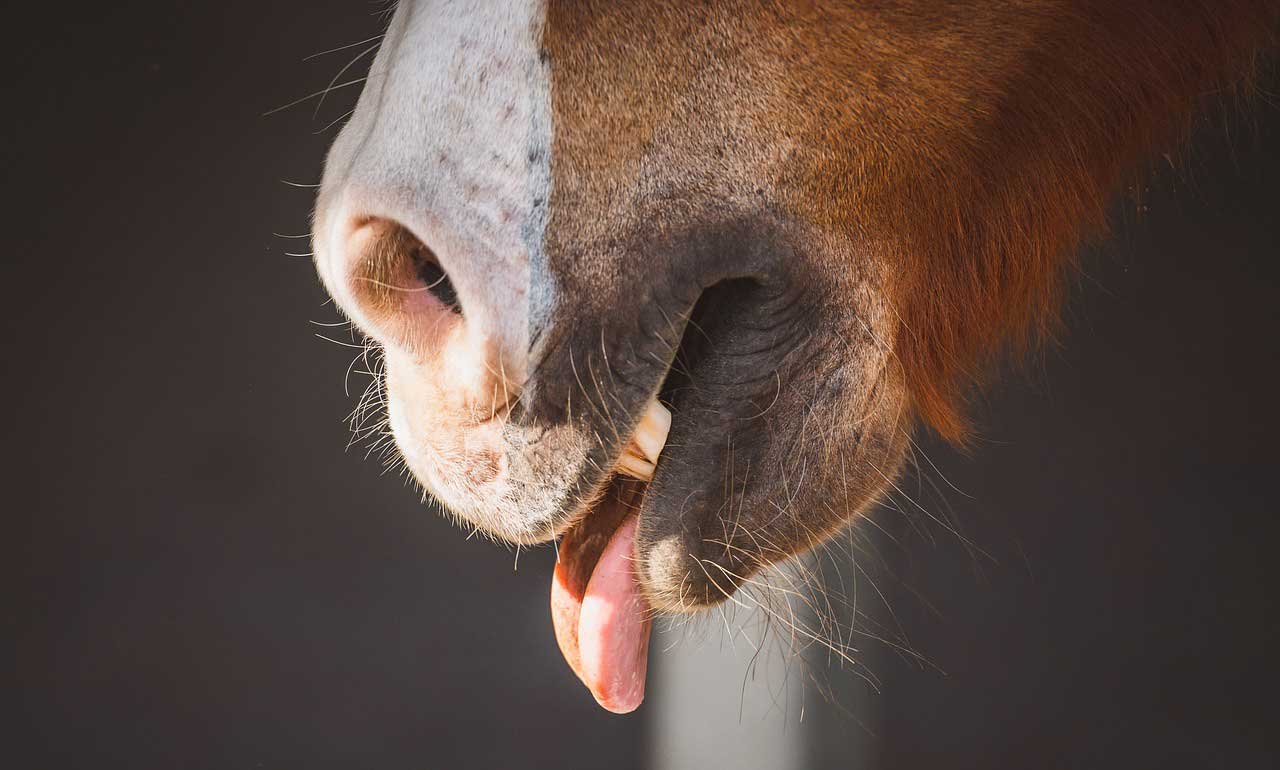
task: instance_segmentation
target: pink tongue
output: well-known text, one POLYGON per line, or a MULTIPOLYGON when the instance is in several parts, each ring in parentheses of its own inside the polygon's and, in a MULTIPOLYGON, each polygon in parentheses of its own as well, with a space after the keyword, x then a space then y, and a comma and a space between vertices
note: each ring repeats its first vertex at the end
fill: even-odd
POLYGON ((583 564, 575 564, 580 552, 562 552, 562 562, 557 565, 551 593, 552 614, 557 637, 567 661, 603 708, 618 714, 634 711, 643 701, 651 624, 647 604, 639 591, 633 572, 632 560, 638 516, 628 514, 604 546, 584 587, 583 564))
POLYGON ((578 638, 582 669, 580 675, 602 707, 615 713, 627 713, 636 709, 643 700, 647 667, 647 656, 651 625, 646 603, 640 594, 633 572, 632 556, 638 519, 630 515, 611 538, 593 572, 583 599, 579 621, 578 638))

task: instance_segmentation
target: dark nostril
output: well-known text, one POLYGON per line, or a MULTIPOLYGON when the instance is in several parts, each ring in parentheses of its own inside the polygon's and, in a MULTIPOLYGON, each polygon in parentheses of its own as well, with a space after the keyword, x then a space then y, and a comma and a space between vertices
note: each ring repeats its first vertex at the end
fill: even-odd
POLYGON ((456 290, 448 276, 440 265, 434 253, 427 247, 419 242, 413 254, 413 258, 418 278, 429 292, 454 313, 461 314, 461 309, 456 290))
POLYGON ((462 315, 461 303, 455 287, 434 252, 406 228, 391 220, 373 218, 359 224, 355 244, 358 252, 352 262, 350 278, 353 295, 370 322, 388 332, 407 333, 427 319, 438 314, 462 315))

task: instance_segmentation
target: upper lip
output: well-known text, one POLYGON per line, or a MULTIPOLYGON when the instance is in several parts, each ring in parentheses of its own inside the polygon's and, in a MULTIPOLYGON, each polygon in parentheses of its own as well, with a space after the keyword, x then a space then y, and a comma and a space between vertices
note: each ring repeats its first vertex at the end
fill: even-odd
MULTIPOLYGON (((636 478, 633 474, 621 471, 620 466, 633 445, 641 449, 646 455, 650 453, 639 446, 642 442, 637 441, 637 436, 642 430, 647 433, 651 433, 655 427, 643 425, 646 420, 661 419, 656 416, 650 416, 649 411, 652 407, 646 403, 645 413, 641 415, 640 422, 627 436, 621 447, 612 459, 610 470, 601 481, 601 494, 605 494, 608 487, 618 477, 636 478)), ((589 516, 597 501, 593 499, 586 504, 571 518, 557 528, 557 535, 563 535, 580 524, 589 516)), ((650 461, 654 464, 654 472, 663 447, 659 445, 650 461)), ((660 444, 665 444, 666 432, 670 425, 669 421, 666 426, 661 426, 660 444)), ((646 435, 644 443, 650 443, 658 437, 646 435)), ((653 477, 636 480, 647 484, 653 477)), ((670 420, 669 410, 666 417, 670 420)))

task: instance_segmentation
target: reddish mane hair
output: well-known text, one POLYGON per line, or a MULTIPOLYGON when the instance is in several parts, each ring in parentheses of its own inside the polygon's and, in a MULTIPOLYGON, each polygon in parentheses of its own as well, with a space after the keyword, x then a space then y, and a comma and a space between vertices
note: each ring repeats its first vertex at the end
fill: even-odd
MULTIPOLYGON (((1083 238, 1105 231, 1107 206, 1117 189, 1156 151, 1174 146, 1187 135, 1193 114, 1205 100, 1253 81, 1257 51, 1274 39, 1278 3, 1252 0, 1129 2, 1100 1, 1060 3, 1045 15, 1044 29, 1023 59, 1024 66, 981 98, 990 106, 985 124, 970 124, 960 138, 940 154, 919 153, 905 185, 900 178, 880 215, 892 232, 905 234, 902 245, 910 276, 898 298, 902 324, 898 352, 920 417, 946 439, 962 444, 970 432, 965 415, 965 397, 1007 347, 1023 352, 1030 343, 1053 333, 1065 275, 1083 238)), ((960 62, 956 67, 982 69, 980 62, 960 62)))

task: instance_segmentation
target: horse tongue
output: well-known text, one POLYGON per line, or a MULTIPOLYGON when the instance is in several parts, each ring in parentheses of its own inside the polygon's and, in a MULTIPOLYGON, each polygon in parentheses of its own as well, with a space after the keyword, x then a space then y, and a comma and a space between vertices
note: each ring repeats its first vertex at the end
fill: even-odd
POLYGON ((598 508, 562 540, 551 591, 551 607, 556 636, 566 661, 602 707, 615 713, 629 713, 643 701, 651 623, 646 603, 633 576, 632 559, 638 518, 625 503, 630 482, 618 479, 598 508))
POLYGON ((651 623, 647 606, 633 574, 632 559, 638 517, 633 515, 627 518, 613 535, 595 567, 582 602, 578 626, 578 641, 581 670, 579 675, 602 707, 614 713, 629 713, 639 706, 644 696, 651 623))
POLYGON ((670 412, 653 397, 618 461, 617 472, 601 500, 561 541, 551 592, 551 608, 557 641, 567 662, 603 708, 616 713, 629 713, 643 701, 651 625, 648 606, 639 589, 632 567, 638 521, 637 510, 672 426, 670 412))

